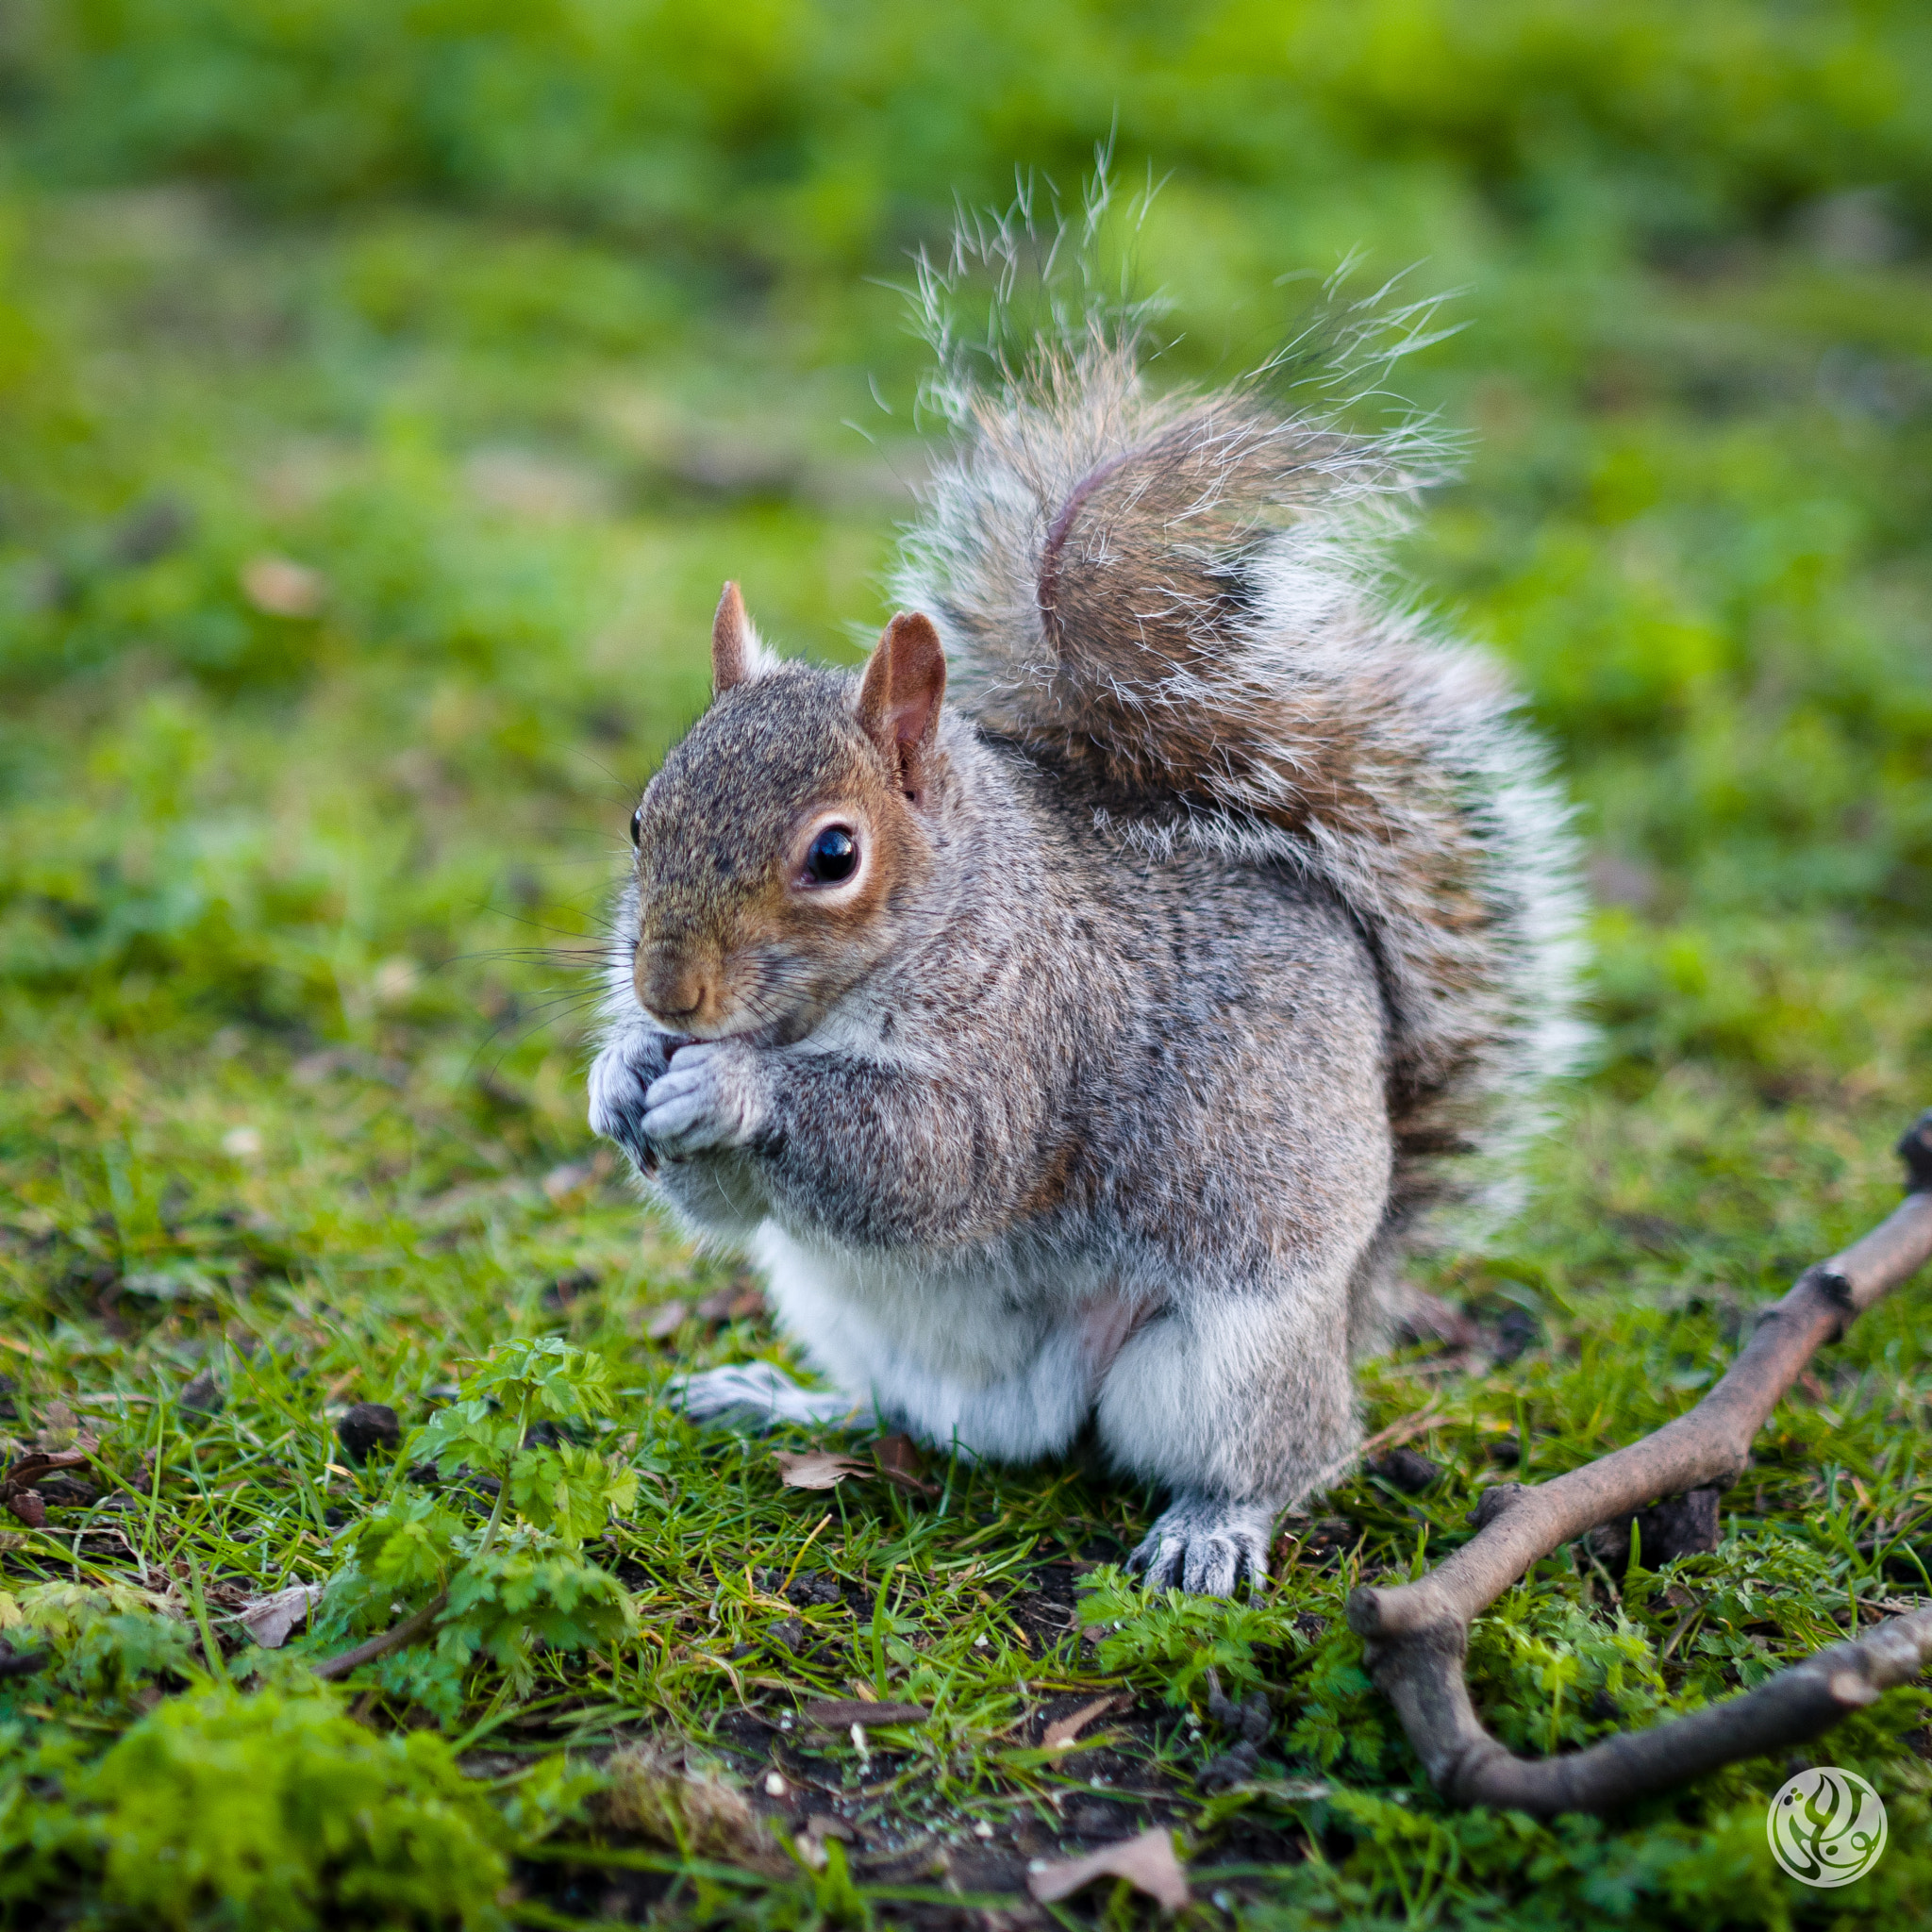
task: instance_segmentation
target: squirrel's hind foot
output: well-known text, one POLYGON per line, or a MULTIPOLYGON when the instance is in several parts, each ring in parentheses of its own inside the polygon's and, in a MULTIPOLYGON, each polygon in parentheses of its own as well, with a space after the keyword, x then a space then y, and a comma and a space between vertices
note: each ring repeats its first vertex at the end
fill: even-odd
POLYGON ((1267 1506, 1238 1504, 1222 1498, 1180 1493, 1127 1559, 1127 1570, 1143 1574, 1148 1589, 1179 1588, 1191 1594, 1232 1597, 1243 1577, 1257 1587, 1266 1578, 1274 1510, 1267 1506))
POLYGON ((769 1362, 756 1362, 728 1365, 675 1378, 667 1390, 667 1400, 693 1422, 709 1422, 729 1418, 764 1429, 786 1424, 824 1426, 860 1420, 861 1406, 837 1390, 806 1390, 769 1362))

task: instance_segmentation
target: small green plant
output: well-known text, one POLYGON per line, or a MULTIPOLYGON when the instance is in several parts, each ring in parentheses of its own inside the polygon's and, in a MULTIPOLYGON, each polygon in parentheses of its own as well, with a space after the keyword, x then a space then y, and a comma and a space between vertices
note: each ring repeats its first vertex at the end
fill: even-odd
POLYGON ((1585 1743, 1621 1728, 1649 1724, 1664 1711, 1665 1689, 1648 1633, 1622 1610, 1594 1613, 1565 1597, 1542 1597, 1514 1591, 1474 1628, 1470 1647, 1471 1669, 1485 1687, 1484 1708, 1505 1742, 1524 1754, 1546 1755, 1585 1743))
POLYGON ((630 1600, 616 1579, 580 1555, 581 1542, 636 1502, 639 1472, 625 1460, 565 1439, 532 1442, 532 1429, 544 1423, 550 1435, 608 1413, 613 1405, 606 1363, 553 1337, 512 1341, 475 1367, 458 1400, 435 1414, 407 1442, 391 1492, 348 1534, 348 1561, 331 1580, 317 1617, 316 1636, 324 1645, 371 1631, 387 1632, 364 1648, 383 1688, 451 1719, 460 1707, 464 1675, 484 1656, 506 1671, 517 1694, 527 1694, 536 1642, 562 1651, 605 1648, 628 1634, 630 1600), (444 1485, 476 1493, 495 1487, 491 1511, 481 1527, 439 1496, 400 1488, 403 1472, 418 1461, 432 1463, 444 1485), (410 1648, 413 1637, 434 1633, 431 1644, 410 1648))
POLYGON ((1154 1674, 1170 1703, 1186 1704, 1213 1671, 1235 1698, 1264 1684, 1267 1675, 1257 1651, 1272 1645, 1292 1651, 1307 1647, 1289 1616, 1257 1594, 1246 1602, 1187 1595, 1175 1589, 1153 1593, 1115 1566, 1102 1566, 1082 1580, 1079 1616, 1083 1624, 1107 1626, 1099 1646, 1099 1662, 1108 1671, 1154 1674))
POLYGON ((143 1686, 158 1678, 189 1674, 197 1656, 193 1630, 189 1624, 164 1614, 156 1594, 118 1583, 93 1586, 53 1580, 11 1592, 0 1591, 0 1632, 17 1650, 52 1652, 46 1671, 38 1676, 42 1695, 65 1693, 87 1705, 128 1709, 143 1686))
POLYGON ((216 1924, 294 1932, 322 1923, 324 1901, 363 1923, 490 1927, 501 1923, 494 1899, 506 1877, 506 1826, 481 1786, 459 1769, 446 1742, 434 1732, 378 1734, 349 1719, 337 1692, 301 1673, 283 1671, 279 1679, 247 1693, 215 1684, 163 1702, 68 1788, 81 1833, 102 1860, 105 1896, 144 1924, 171 1926, 216 1924))

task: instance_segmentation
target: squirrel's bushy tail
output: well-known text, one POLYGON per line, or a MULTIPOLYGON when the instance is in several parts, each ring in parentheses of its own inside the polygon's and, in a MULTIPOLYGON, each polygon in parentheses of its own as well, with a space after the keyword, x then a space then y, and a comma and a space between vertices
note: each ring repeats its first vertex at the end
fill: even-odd
POLYGON ((1091 320, 1063 329, 983 384, 950 370, 938 392, 958 431, 907 541, 894 592, 939 622, 959 701, 988 730, 1078 778, 1121 837, 1168 852, 1190 847, 1291 866, 1331 886, 1358 918, 1377 957, 1391 1019, 1391 1098, 1398 1145, 1397 1214, 1413 1233, 1423 1208, 1507 1206, 1518 1147, 1537 1121, 1544 1083, 1574 1063, 1586 1034, 1574 1015, 1580 910, 1567 807, 1548 779, 1543 748, 1512 716, 1518 700, 1496 663, 1391 603, 1381 586, 1381 553, 1428 475, 1426 439, 1359 437, 1274 400, 1260 378, 1215 393, 1152 394, 1142 380, 1134 330, 1091 320))

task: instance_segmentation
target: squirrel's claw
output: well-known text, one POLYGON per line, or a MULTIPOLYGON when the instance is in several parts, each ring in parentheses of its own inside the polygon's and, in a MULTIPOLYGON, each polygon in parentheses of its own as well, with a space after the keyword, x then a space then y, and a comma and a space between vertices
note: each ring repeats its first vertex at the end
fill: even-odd
POLYGON ((1243 1577, 1257 1587, 1266 1577, 1274 1510, 1213 1498, 1179 1496, 1172 1504, 1127 1559, 1127 1570, 1143 1574, 1148 1589, 1179 1588, 1191 1594, 1232 1597, 1243 1577))

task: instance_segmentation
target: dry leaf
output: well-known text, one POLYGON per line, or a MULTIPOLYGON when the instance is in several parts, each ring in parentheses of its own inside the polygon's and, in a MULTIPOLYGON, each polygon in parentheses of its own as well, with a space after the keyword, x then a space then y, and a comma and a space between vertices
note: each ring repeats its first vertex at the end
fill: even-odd
POLYGON ((661 1341, 672 1338, 690 1314, 689 1307, 683 1301, 674 1300, 654 1311, 644 1327, 644 1336, 653 1341, 661 1341))
POLYGON ((310 618, 320 610, 326 595, 326 581, 318 572, 278 556, 263 555, 252 558, 242 566, 239 576, 244 596, 253 607, 263 613, 288 618, 310 618))
POLYGON ((693 1310, 699 1318, 710 1322, 724 1322, 760 1315, 766 1310, 764 1297, 758 1288, 741 1280, 737 1280, 699 1301, 693 1310))
POLYGON ((885 1724, 924 1722, 931 1714, 929 1707, 908 1702, 879 1702, 854 1700, 816 1700, 801 1707, 800 1714, 808 1724, 829 1729, 841 1729, 855 1723, 874 1726, 885 1724))
POLYGON ((44 1526, 46 1518, 45 1504, 36 1491, 30 1489, 8 1490, 0 1499, 15 1518, 31 1528, 39 1529, 44 1526))
POLYGON ((895 1433, 882 1439, 873 1446, 873 1456, 879 1474, 908 1491, 928 1497, 940 1495, 939 1488, 924 1478, 923 1457, 910 1438, 902 1433, 895 1433))
POLYGON ((1079 1858, 1047 1864, 1029 1874, 1028 1885, 1033 1896, 1041 1903, 1052 1903, 1069 1896, 1097 1877, 1124 1878, 1169 1910, 1175 1910, 1191 1902, 1187 1880, 1174 1851, 1172 1834, 1166 1827, 1155 1827, 1136 1838, 1112 1844, 1079 1858))
POLYGON ((98 1445, 89 1438, 85 1446, 58 1450, 34 1450, 20 1457, 7 1472, 3 1480, 9 1485, 33 1483, 53 1473, 83 1465, 90 1459, 91 1451, 98 1445))
POLYGON ((809 1490, 825 1490, 834 1488, 846 1477, 869 1478, 875 1473, 866 1464, 853 1457, 821 1451, 799 1453, 780 1450, 774 1456, 783 1486, 809 1490))
POLYGON ((1086 1725, 1101 1716, 1131 1706, 1133 1699, 1129 1693, 1112 1693, 1096 1699, 1049 1725, 1042 1736, 1041 1747, 1056 1750, 1070 1747, 1086 1725))
POLYGON ((239 1619, 258 1645, 269 1649, 281 1648, 298 1624, 307 1624, 311 1608, 323 1593, 324 1586, 318 1583, 296 1584, 266 1596, 249 1598, 240 1607, 239 1619))
MULTIPOLYGON (((35 1529, 44 1527, 46 1504, 35 1485, 58 1472, 84 1464, 90 1459, 89 1452, 97 1445, 94 1438, 83 1434, 78 1440, 87 1446, 55 1451, 41 1450, 29 1453, 16 1460, 0 1477, 0 1501, 17 1520, 35 1529)), ((72 1414, 67 1411, 70 1427, 61 1433, 71 1433, 72 1414)))

